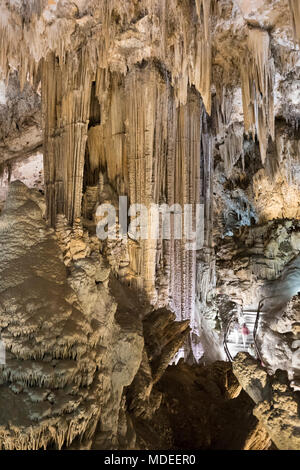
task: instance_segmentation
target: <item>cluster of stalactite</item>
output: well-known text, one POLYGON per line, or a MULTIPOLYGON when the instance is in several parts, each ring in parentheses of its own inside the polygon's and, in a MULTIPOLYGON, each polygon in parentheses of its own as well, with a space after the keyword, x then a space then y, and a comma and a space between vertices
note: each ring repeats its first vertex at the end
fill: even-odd
MULTIPOLYGON (((209 230, 208 223, 211 219, 210 193, 212 170, 211 137, 209 131, 207 114, 197 92, 190 90, 186 105, 176 107, 174 90, 154 63, 135 69, 124 77, 114 74, 110 77, 109 86, 105 85, 106 94, 99 92, 101 112, 101 124, 91 126, 88 132, 88 152, 89 166, 93 172, 104 170, 116 193, 128 195, 130 204, 142 204, 149 209, 152 203, 173 205, 178 203, 183 208, 185 204, 204 204, 206 219, 206 238, 203 243, 209 244, 209 230)), ((145 290, 151 303, 161 306, 167 304, 178 313, 182 319, 193 318, 196 275, 196 251, 185 250, 186 238, 163 240, 161 229, 159 239, 150 238, 132 246, 130 252, 131 269, 137 273, 133 281, 136 286, 145 290)))
MULTIPOLYGON (((91 180, 91 175, 95 175, 94 184, 99 178, 100 170, 104 170, 109 182, 117 193, 128 195, 130 204, 142 204, 149 208, 152 203, 180 204, 182 208, 187 204, 206 203, 206 220, 210 220, 210 195, 212 158, 211 153, 211 140, 207 123, 208 117, 197 91, 189 91, 186 105, 177 106, 173 88, 160 68, 155 63, 145 64, 132 70, 125 76, 99 68, 94 83, 92 74, 84 65, 91 59, 87 48, 80 52, 77 74, 73 71, 74 57, 60 65, 52 53, 44 63, 42 76, 45 123, 45 180, 48 205, 48 216, 51 222, 55 222, 57 213, 64 213, 71 223, 80 216, 85 162, 89 169, 87 179, 91 180)), ((131 265, 137 273, 135 281, 138 288, 144 289, 153 304, 164 305, 170 301, 172 308, 190 318, 195 290, 196 252, 185 250, 186 239, 177 240, 143 239, 136 250, 131 250, 131 265)))
MULTIPOLYGON (((112 109, 119 107, 118 97, 121 92, 114 84, 117 80, 122 80, 127 71, 127 66, 120 66, 120 73, 110 73, 113 66, 109 61, 109 51, 112 47, 115 31, 114 16, 117 12, 124 21, 134 18, 137 13, 132 5, 126 12, 123 3, 116 5, 112 2, 103 2, 98 13, 93 10, 95 15, 99 15, 103 21, 101 32, 95 33, 92 40, 87 44, 82 44, 78 52, 67 51, 67 33, 60 42, 59 35, 51 37, 53 52, 46 54, 39 68, 37 57, 42 54, 43 45, 37 54, 27 51, 24 60, 20 58, 22 73, 36 81, 41 77, 42 83, 44 127, 45 180, 48 206, 48 217, 54 225, 57 213, 64 213, 69 222, 80 216, 83 179, 84 160, 88 127, 92 127, 89 132, 90 170, 95 171, 93 160, 94 149, 104 144, 97 142, 104 131, 99 132, 93 124, 93 96, 102 103, 107 97, 111 102, 112 109), (117 93, 110 98, 107 91, 112 88, 117 93)), ((183 6, 182 19, 175 11, 175 2, 149 2, 148 8, 151 12, 152 26, 158 20, 160 24, 158 39, 160 43, 155 52, 155 60, 163 72, 166 90, 173 90, 172 107, 184 106, 189 99, 189 90, 192 83, 201 94, 206 109, 209 114, 211 106, 210 79, 211 46, 210 33, 210 0, 197 1, 197 10, 183 6), (182 23, 178 31, 183 32, 183 37, 175 31, 165 18, 178 18, 182 23), (187 28, 187 15, 193 19, 193 28, 187 28), (167 42, 172 44, 172 48, 167 48, 167 42), (172 68, 172 73, 167 72, 172 68)), ((114 153, 109 170, 109 180, 114 179, 124 171, 121 167, 126 165, 120 146, 114 153)), ((2 43, 4 51, 1 64, 3 71, 7 68, 7 58, 12 54, 18 54, 16 50, 11 51, 7 38, 10 26, 6 25, 3 29, 2 43)), ((121 125, 121 131, 112 131, 113 146, 122 141, 123 123, 116 109, 111 126, 116 128, 121 125)), ((135 75, 134 67, 125 83, 133 83, 135 75)), ((160 93, 163 87, 149 92, 149 100, 156 93, 160 93)), ((24 28, 23 34, 34 34, 33 30, 24 28)), ((92 1, 89 8, 95 8, 92 1)))
MULTIPOLYGON (((64 154, 77 153, 82 162, 89 103, 91 82, 96 81, 96 96, 101 100, 98 76, 110 76, 111 72, 116 71, 125 76, 127 72, 143 61, 156 60, 165 71, 165 80, 173 86, 176 106, 187 103, 189 87, 194 86, 201 95, 207 114, 211 113, 211 75, 213 24, 222 8, 217 6, 215 0, 197 0, 193 2, 150 0, 143 2, 108 1, 98 2, 90 0, 82 12, 75 2, 37 0, 25 6, 25 2, 19 2, 17 7, 1 4, 0 37, 0 66, 3 74, 7 77, 12 67, 19 70, 21 86, 29 79, 36 87, 42 78, 46 101, 52 96, 46 111, 46 147, 64 147, 64 154), (61 144, 48 144, 51 134, 55 134, 51 115, 56 113, 61 136, 61 144), (74 150, 70 142, 74 132, 82 142, 74 150), (68 108, 68 102, 74 99, 78 105, 68 108), (53 108, 55 100, 58 110, 53 108), (68 79, 60 80, 59 75, 68 79), (23 48, 17 46, 22 42, 23 48)), ((240 57, 245 132, 258 137, 262 161, 266 159, 269 136, 274 140, 274 112, 273 108, 274 68, 270 45, 270 33, 265 29, 252 26, 246 28, 248 36, 244 55, 240 57)), ((50 214, 53 210, 53 204, 63 205, 65 214, 70 221, 78 215, 78 189, 75 195, 67 197, 71 165, 69 170, 63 169, 59 189, 48 189, 61 194, 50 196, 50 214)), ((229 129, 229 133, 221 149, 227 174, 241 153, 243 130, 229 129)), ((292 26, 297 40, 299 36, 299 6, 297 0, 289 0, 292 26)), ((222 85, 215 83, 217 93, 221 99, 222 85)), ((49 183, 53 184, 53 170, 49 169, 49 183)), ((81 174, 76 174, 77 184, 81 185, 81 174)), ((51 214, 52 224, 56 218, 51 214)))
MULTIPOLYGON (((204 204, 205 231, 204 245, 207 250, 198 257, 204 270, 208 264, 209 280, 213 277, 210 258, 212 215, 212 138, 210 130, 211 97, 212 28, 215 0, 184 1, 148 0, 143 2, 108 0, 87 2, 84 13, 76 5, 54 0, 46 4, 43 0, 32 3, 30 10, 13 8, 2 1, 0 27, 0 68, 7 77, 12 66, 19 70, 21 86, 29 79, 36 88, 41 80, 44 123, 44 156, 47 217, 54 226, 58 215, 63 213, 70 224, 92 208, 82 204, 83 191, 96 185, 102 171, 117 195, 128 195, 130 204, 139 203, 148 207, 152 204, 204 204)), ((169 240, 146 239, 131 245, 129 252, 132 283, 146 294, 151 303, 160 306, 167 305, 178 313, 180 319, 191 318, 193 327, 197 264, 197 252, 185 250, 186 239, 177 240, 173 237, 169 240)), ((246 132, 258 137, 262 161, 266 158, 269 136, 274 140, 273 80, 275 75, 268 31, 254 27, 247 27, 248 37, 245 55, 241 59, 241 78, 243 94, 244 128, 246 132)), ((230 124, 229 98, 218 96, 218 126, 224 134, 224 142, 220 149, 227 175, 243 152, 244 135, 242 126, 236 128, 230 124)), ((299 23, 297 2, 289 0, 295 32, 299 23)), ((223 86, 217 85, 217 96, 223 86)))
MULTIPOLYGON (((210 114, 211 100, 211 12, 214 6, 214 0, 198 0, 194 3, 186 2, 179 4, 174 0, 147 0, 141 4, 135 1, 130 2, 113 0, 106 0, 102 2, 91 0, 86 5, 85 14, 90 16, 88 22, 84 21, 80 17, 78 8, 71 2, 54 0, 45 5, 45 0, 36 0, 33 5, 17 9, 3 3, 1 7, 0 36, 1 49, 0 66, 5 76, 9 75, 11 64, 19 70, 22 84, 29 78, 33 84, 40 79, 40 61, 52 50, 59 59, 60 64, 65 61, 68 50, 76 50, 86 42, 85 36, 88 28, 90 32, 88 47, 95 54, 94 60, 85 64, 94 70, 98 68, 111 69, 119 68, 125 75, 127 68, 147 57, 155 57, 164 63, 172 73, 171 81, 176 91, 176 102, 184 104, 187 98, 188 85, 194 85, 201 94, 207 110, 210 114), (142 19, 145 19, 142 39, 151 45, 152 50, 145 50, 141 57, 128 58, 128 64, 125 58, 118 57, 119 65, 114 64, 115 42, 119 33, 142 19), (80 30, 81 34, 73 35, 76 27, 80 30), (14 25, 8 18, 14 17, 14 25), (18 47, 19 41, 22 41, 23 47, 18 47), (42 42, 40 35, 44 35, 42 42)), ((136 30, 132 37, 137 39, 137 46, 142 47, 136 30)))
POLYGON ((292 24, 296 40, 300 40, 300 6, 298 1, 296 0, 289 0, 290 11, 291 11, 292 24))
POLYGON ((214 97, 212 112, 213 124, 214 131, 217 141, 219 150, 224 166, 224 170, 226 177, 230 177, 234 166, 241 157, 244 168, 244 151, 243 147, 244 141, 244 128, 242 124, 233 122, 232 117, 232 106, 231 91, 223 87, 219 94, 214 97))
POLYGON ((275 72, 273 59, 270 52, 270 41, 269 32, 260 29, 254 28, 249 30, 248 37, 247 50, 244 63, 242 64, 241 71, 243 98, 244 120, 245 131, 251 133, 253 137, 257 134, 260 146, 260 150, 262 162, 265 162, 269 136, 274 140, 275 135, 274 122, 275 124, 273 98, 274 80, 275 72))
POLYGON ((62 213, 71 223, 81 215, 81 206, 85 148, 86 148, 87 132, 90 114, 90 101, 92 78, 90 68, 86 66, 89 62, 88 48, 81 50, 77 57, 67 57, 65 62, 60 63, 53 53, 49 54, 42 67, 43 112, 45 120, 44 141, 44 168, 48 218, 53 226, 55 223, 57 214, 62 213))

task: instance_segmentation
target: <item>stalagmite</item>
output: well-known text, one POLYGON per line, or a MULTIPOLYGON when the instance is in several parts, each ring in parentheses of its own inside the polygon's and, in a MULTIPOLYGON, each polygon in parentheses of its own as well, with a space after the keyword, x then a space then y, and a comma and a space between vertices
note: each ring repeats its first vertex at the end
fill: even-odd
POLYGON ((85 315, 78 304, 75 292, 68 286, 65 268, 59 256, 59 250, 53 232, 46 226, 37 202, 42 198, 38 193, 32 192, 20 182, 15 182, 11 186, 7 202, 0 221, 1 248, 2 252, 1 274, 0 311, 1 335, 6 347, 6 363, 0 369, 0 398, 1 404, 0 449, 39 449, 53 443, 60 449, 64 443, 68 445, 78 436, 93 434, 99 418, 100 410, 98 400, 101 381, 97 372, 97 353, 93 349, 99 340, 99 336, 92 325, 92 319, 85 315), (86 387, 91 391, 87 397, 86 387))

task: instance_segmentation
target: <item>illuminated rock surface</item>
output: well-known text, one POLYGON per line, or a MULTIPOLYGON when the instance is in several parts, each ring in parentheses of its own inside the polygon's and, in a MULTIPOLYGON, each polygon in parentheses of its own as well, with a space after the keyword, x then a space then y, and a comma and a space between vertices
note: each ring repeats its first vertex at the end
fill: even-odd
MULTIPOLYGON (((253 406, 245 394, 231 396, 222 380, 231 375, 229 364, 214 361, 227 361, 223 343, 231 321, 250 311, 254 321, 260 300, 269 297, 262 305, 256 341, 265 369, 272 376, 279 368, 287 373, 287 384, 276 384, 277 391, 290 398, 290 384, 296 391, 300 386, 299 332, 300 250, 300 110, 300 10, 298 0, 102 0, 0 0, 0 336, 5 343, 7 362, 0 371, 0 448, 121 448, 194 446, 202 448, 271 448, 270 437, 278 448, 300 447, 296 438, 287 443, 297 420, 292 397, 290 419, 286 406, 276 407, 278 419, 271 413, 270 402, 260 401, 251 416, 253 406), (128 196, 128 204, 142 204, 148 209, 154 204, 173 206, 172 218, 184 204, 203 204, 203 246, 198 250, 186 250, 186 234, 178 240, 172 232, 168 239, 99 239, 96 233, 98 204, 109 203, 117 207, 119 196, 128 196), (176 428, 184 415, 195 431, 197 419, 201 429, 180 441, 176 428), (175 384, 192 387, 186 399, 198 406, 182 408, 175 384), (241 435, 230 434, 230 408, 243 428, 241 435), (210 393, 196 387, 207 371, 210 376, 210 393), (157 429, 160 418, 165 425, 161 443, 151 431, 151 424, 157 429), (218 432, 217 409, 225 411, 219 415, 226 433, 218 432), (278 429, 286 422, 288 431, 279 440, 278 429), (207 440, 201 430, 207 425, 209 430, 207 440)), ((121 232, 120 213, 110 231, 121 232)), ((243 361, 247 373, 258 365, 243 361)))

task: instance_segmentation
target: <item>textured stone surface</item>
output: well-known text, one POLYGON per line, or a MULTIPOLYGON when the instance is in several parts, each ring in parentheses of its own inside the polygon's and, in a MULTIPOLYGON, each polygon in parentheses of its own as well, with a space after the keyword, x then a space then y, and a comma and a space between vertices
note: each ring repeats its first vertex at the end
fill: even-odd
POLYGON ((149 312, 143 330, 142 319, 152 307, 139 303, 135 293, 110 274, 110 268, 101 256, 98 245, 85 233, 78 219, 71 230, 64 217, 60 217, 57 232, 47 226, 43 218, 44 198, 38 191, 27 188, 22 182, 12 183, 0 221, 1 270, 0 277, 0 318, 1 338, 6 348, 6 364, 0 366, 0 447, 4 449, 31 449, 48 448, 53 445, 59 449, 67 447, 87 449, 135 448, 135 433, 128 411, 130 407, 126 400, 125 388, 132 385, 134 399, 142 400, 144 409, 148 408, 153 385, 159 380, 172 358, 183 343, 188 332, 188 322, 174 323, 175 315, 167 311, 149 312), (147 363, 150 371, 149 394, 139 380, 143 373, 143 363, 147 363), (140 397, 134 382, 135 376, 143 393, 140 397), (70 245, 70 255, 66 256, 65 251, 70 245), (80 251, 71 249, 78 246, 80 251), (144 334, 147 338, 145 348, 144 334))
POLYGON ((41 210, 37 202, 42 198, 40 194, 32 192, 20 182, 15 182, 11 186, 4 210, 0 218, 1 248, 1 272, 0 315, 1 337, 5 344, 7 363, 1 367, 1 384, 0 389, 1 411, 1 420, 0 447, 8 449, 37 449, 53 443, 59 448, 72 442, 76 436, 92 436, 99 418, 100 410, 99 394, 102 387, 97 366, 101 356, 101 349, 97 348, 100 337, 95 324, 97 317, 83 311, 73 290, 68 285, 66 271, 53 230, 49 229, 43 219, 41 210))
MULTIPOLYGON (((224 359, 223 334, 229 317, 248 305, 255 309, 262 296, 273 297, 263 307, 257 341, 269 372, 283 367, 296 388, 299 374, 299 308, 297 299, 285 305, 300 290, 299 277, 299 183, 300 25, 298 0, 183 0, 147 0, 139 1, 99 0, 0 1, 0 6, 0 159, 1 171, 8 182, 18 164, 25 182, 25 160, 40 148, 42 127, 46 202, 35 192, 30 192, 18 183, 11 188, 20 188, 19 207, 9 197, 1 221, 3 268, 5 278, 3 332, 11 353, 29 361, 30 354, 43 356, 39 348, 52 355, 58 346, 69 348, 70 335, 61 324, 75 310, 76 347, 91 348, 96 364, 97 335, 101 330, 101 366, 89 374, 90 380, 102 372, 101 398, 81 448, 135 447, 135 435, 128 412, 129 400, 136 415, 150 415, 159 407, 161 396, 154 388, 178 348, 175 363, 182 357, 189 361, 224 359), (204 249, 187 251, 184 240, 125 240, 99 241, 95 235, 96 209, 99 202, 118 203, 118 195, 128 195, 130 204, 204 204, 204 249), (45 291, 49 291, 49 320, 31 313, 30 294, 39 305, 45 291), (58 264, 64 275, 56 282, 59 296, 44 279, 53 281, 58 264), (55 243, 44 219, 43 214, 56 231, 55 243), (137 399, 124 391, 133 382, 137 399), (15 251, 30 265, 7 255, 15 251), (18 281, 26 285, 21 299, 18 281), (55 254, 47 261, 48 244, 55 254), (12 221, 21 220, 17 230, 12 229, 12 221), (29 312, 20 307, 22 301, 29 304, 29 312), (36 243, 43 234, 46 246, 36 243), (43 339, 49 326, 49 344, 43 339), (170 309, 180 322, 174 324, 170 309), (187 336, 187 322, 192 330, 187 336), (96 428, 94 443, 90 438, 96 428)), ((253 448, 263 436, 261 427, 250 433, 244 447, 253 448)), ((64 433, 56 439, 59 447, 83 432, 70 432, 66 442, 64 433)), ((44 392, 28 390, 30 397, 44 404, 44 392)), ((27 182, 41 189, 34 174, 27 182)), ((20 390, 19 384, 12 383, 13 394, 20 390)), ((243 364, 249 373, 253 365, 243 364)), ((76 352, 75 363, 81 360, 76 352)))
POLYGON ((43 138, 42 133, 41 110, 41 98, 27 82, 21 91, 17 72, 12 70, 8 83, 1 81, 2 101, 0 98, 0 164, 1 168, 10 160, 22 157, 23 158, 41 149, 43 138))
POLYGON ((0 220, 1 242, 1 283, 0 306, 1 337, 6 346, 7 364, 1 367, 0 399, 2 404, 0 442, 3 449, 36 449, 54 444, 58 447, 70 445, 77 436, 88 443, 99 426, 110 446, 117 445, 118 415, 123 387, 130 384, 139 366, 144 343, 141 330, 128 317, 127 324, 120 325, 114 320, 117 306, 103 282, 110 275, 101 262, 100 254, 80 260, 74 259, 69 277, 62 261, 62 256, 52 229, 47 228, 36 200, 42 197, 18 181, 11 185, 6 205, 0 220))
POLYGON ((265 370, 252 358, 246 353, 239 353, 236 357, 233 364, 233 371, 242 386, 256 404, 253 412, 270 436, 272 440, 279 449, 284 450, 299 450, 299 428, 300 424, 299 407, 299 394, 290 388, 286 372, 278 370, 274 376, 269 376, 265 370))
POLYGON ((160 309, 148 314, 143 322, 143 331, 145 339, 145 347, 143 352, 143 356, 140 368, 128 392, 127 396, 129 404, 129 410, 133 412, 135 416, 151 417, 159 406, 161 401, 161 396, 153 387, 161 378, 177 352, 184 344, 189 332, 189 321, 179 322, 175 322, 175 314, 165 309, 160 309))
POLYGON ((198 365, 190 366, 181 362, 176 366, 169 367, 156 387, 162 396, 161 404, 151 419, 139 418, 133 420, 137 435, 137 445, 144 449, 160 449, 173 448, 177 449, 222 450, 230 449, 239 450, 266 450, 274 447, 266 431, 252 414, 254 404, 241 387, 232 372, 230 364, 223 362, 216 362, 208 366, 198 365))

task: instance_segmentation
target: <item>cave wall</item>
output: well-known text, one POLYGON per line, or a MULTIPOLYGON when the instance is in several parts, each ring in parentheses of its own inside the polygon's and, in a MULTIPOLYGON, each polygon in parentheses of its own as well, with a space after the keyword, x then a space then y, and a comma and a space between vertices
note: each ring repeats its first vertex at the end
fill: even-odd
MULTIPOLYGON (((55 234, 44 221, 44 204, 41 195, 15 182, 0 221, 3 252, 0 321, 9 350, 9 368, 0 370, 2 399, 26 405, 19 415, 28 425, 23 436, 18 418, 14 429, 1 428, 0 447, 40 448, 47 445, 104 448, 136 445, 127 406, 134 417, 150 416, 159 408, 162 395, 154 388, 170 361, 183 357, 191 361, 212 362, 223 357, 223 331, 229 316, 243 305, 255 308, 271 280, 270 294, 281 290, 284 303, 297 292, 299 263, 299 141, 300 69, 299 65, 300 13, 298 0, 143 0, 88 0, 16 0, 10 2, 0 1, 0 163, 6 179, 25 179, 34 152, 41 151, 42 130, 47 220, 56 230, 55 234), (82 226, 95 229, 95 208, 99 202, 116 202, 119 195, 128 195, 130 204, 204 204, 204 247, 198 251, 186 251, 185 239, 124 241, 103 245, 82 226), (30 336, 39 326, 29 316, 33 312, 48 317, 36 338, 30 336), (61 275, 53 279, 47 246, 54 255, 51 259, 61 275), (39 371, 47 371, 47 390, 41 374, 34 372, 39 362, 39 371), (60 368, 73 394, 61 383, 60 368), (48 305, 40 312, 40 301, 46 294, 48 305), (123 283, 111 282, 110 271, 123 283), (15 323, 16 310, 24 331, 15 323), (26 370, 20 371, 20 362, 26 360, 26 370), (38 246, 39 257, 30 252, 38 246), (82 404, 84 420, 77 409, 82 404), (34 420, 34 438, 29 429, 34 420), (34 296, 34 306, 26 294, 34 296), (151 312, 143 323, 143 314, 151 312)), ((299 303, 296 297, 284 311, 263 319, 258 341, 270 372, 274 372, 279 362, 299 389, 299 303)), ((273 417, 273 405, 259 401, 256 413, 261 425, 273 435, 267 420, 273 417)), ((274 384, 282 390, 293 410, 292 432, 298 425, 297 406, 286 380, 274 384)), ((285 407, 272 388, 271 400, 286 418, 285 407)), ((300 446, 290 443, 286 434, 277 447, 300 446)), ((253 439, 262 432, 260 427, 254 430, 253 439)), ((263 430, 263 446, 269 438, 263 430)), ((8 408, 5 422, 13 411, 8 408)))
POLYGON ((206 0, 191 2, 148 0, 144 2, 88 1, 54 0, 50 2, 36 1, 27 5, 23 2, 1 3, 1 66, 3 77, 7 79, 13 67, 18 71, 21 89, 29 85, 37 91, 41 82, 44 137, 44 159, 47 218, 55 226, 58 214, 64 214, 71 224, 87 212, 91 218, 94 209, 81 204, 88 188, 97 202, 97 190, 92 189, 104 176, 116 195, 128 194, 131 203, 205 203, 205 248, 197 253, 183 251, 183 241, 142 241, 129 247, 130 283, 145 293, 155 306, 169 305, 181 319, 190 318, 194 333, 204 328, 202 318, 216 283, 214 252, 221 238, 244 226, 281 217, 299 217, 298 188, 299 147, 298 126, 299 85, 298 8, 295 1, 221 1, 206 0), (21 40, 24 47, 16 47, 21 40))

